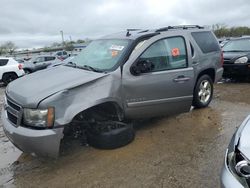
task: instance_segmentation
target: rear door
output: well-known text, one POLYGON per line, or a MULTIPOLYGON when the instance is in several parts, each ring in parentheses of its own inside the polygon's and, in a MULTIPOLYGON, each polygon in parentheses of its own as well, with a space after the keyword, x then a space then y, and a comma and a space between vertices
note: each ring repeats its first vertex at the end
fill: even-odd
MULTIPOLYGON (((156 116, 173 114, 181 112, 189 111, 191 106, 193 93, 194 77, 194 72, 192 67, 189 67, 188 60, 189 58, 187 46, 185 38, 181 36, 174 36, 161 39, 156 39, 140 54, 135 63, 138 61, 145 60, 152 62, 154 65, 154 69, 150 72, 141 74, 137 76, 132 75, 130 71, 125 71, 123 77, 123 90, 125 101, 125 108, 126 116, 135 118, 156 116)), ((125 66, 126 70, 129 67, 125 66)))

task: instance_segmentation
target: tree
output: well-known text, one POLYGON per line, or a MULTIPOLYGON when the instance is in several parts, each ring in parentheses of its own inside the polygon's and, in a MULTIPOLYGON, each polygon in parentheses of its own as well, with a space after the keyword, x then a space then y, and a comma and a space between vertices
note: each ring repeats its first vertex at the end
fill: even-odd
POLYGON ((68 51, 73 51, 74 49, 74 47, 72 43, 66 43, 65 46, 65 50, 68 51))
POLYGON ((79 43, 85 43, 85 40, 78 39, 76 42, 79 43))
POLYGON ((9 41, 7 42, 6 42, 0 46, 0 54, 2 55, 8 53, 11 55, 14 53, 17 48, 15 44, 13 42, 9 41))
POLYGON ((7 54, 8 52, 11 56, 17 48, 15 44, 13 42, 9 41, 4 44, 7 51, 7 54))

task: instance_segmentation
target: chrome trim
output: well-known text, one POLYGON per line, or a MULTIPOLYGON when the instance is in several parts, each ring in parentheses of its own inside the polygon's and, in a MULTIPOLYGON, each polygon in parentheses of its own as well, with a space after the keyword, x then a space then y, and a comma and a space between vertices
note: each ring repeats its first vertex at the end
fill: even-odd
POLYGON ((177 97, 167 98, 161 99, 151 100, 136 102, 128 102, 127 105, 129 107, 139 107, 143 106, 152 105, 160 104, 166 102, 177 102, 190 99, 194 96, 183 96, 181 97, 177 97))

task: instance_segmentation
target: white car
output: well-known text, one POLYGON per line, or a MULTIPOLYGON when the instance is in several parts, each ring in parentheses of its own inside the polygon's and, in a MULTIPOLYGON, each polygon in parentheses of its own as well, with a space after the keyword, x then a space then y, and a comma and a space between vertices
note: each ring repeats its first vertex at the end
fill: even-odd
POLYGON ((0 57, 0 78, 2 82, 6 85, 12 81, 25 74, 25 73, 22 67, 23 67, 23 65, 19 63, 15 60, 13 58, 5 57, 0 57))

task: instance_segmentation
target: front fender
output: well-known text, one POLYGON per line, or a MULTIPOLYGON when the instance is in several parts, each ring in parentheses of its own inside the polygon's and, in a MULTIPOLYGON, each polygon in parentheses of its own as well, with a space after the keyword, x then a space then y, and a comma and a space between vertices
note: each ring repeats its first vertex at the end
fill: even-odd
POLYGON ((54 127, 69 124, 76 115, 85 110, 97 105, 108 102, 113 102, 117 104, 123 110, 121 88, 121 80, 119 75, 110 75, 97 81, 82 85, 75 88, 70 89, 58 92, 51 96, 45 99, 39 104, 39 108, 55 107, 55 120, 54 127))

